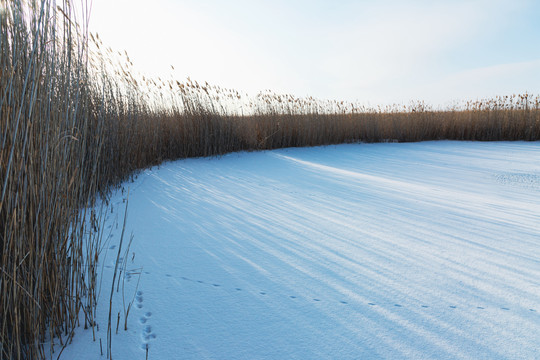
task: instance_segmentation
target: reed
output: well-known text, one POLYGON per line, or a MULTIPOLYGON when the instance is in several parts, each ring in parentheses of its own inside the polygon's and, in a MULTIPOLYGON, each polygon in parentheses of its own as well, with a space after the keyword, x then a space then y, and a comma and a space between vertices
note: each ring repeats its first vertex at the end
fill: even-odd
POLYGON ((384 107, 368 108, 359 104, 303 98, 265 91, 253 96, 191 80, 183 81, 148 79, 135 73, 129 57, 104 48, 98 36, 89 34, 86 25, 88 18, 86 4, 76 10, 71 0, 63 0, 58 8, 53 1, 0 0, 0 359, 42 359, 69 343, 74 330, 84 322, 85 327, 95 327, 96 284, 100 246, 100 213, 93 207, 98 196, 106 200, 109 190, 135 174, 137 170, 178 158, 221 155, 229 152, 357 142, 442 140, 540 140, 540 98, 527 94, 467 102, 447 109, 434 109, 422 102, 384 107))
POLYGON ((1 1, 0 25, 0 250, 0 359, 44 358, 46 351, 41 344, 48 339, 56 338, 62 346, 69 338, 72 331, 79 323, 79 312, 85 311, 85 327, 93 322, 92 309, 95 298, 93 282, 95 278, 95 261, 93 245, 94 231, 85 227, 86 206, 91 204, 97 188, 98 173, 90 160, 101 145, 101 133, 92 126, 90 115, 90 89, 86 66, 87 61, 84 28, 77 26, 70 2, 65 2, 62 9, 57 10, 48 2, 1 1), (88 136, 91 130, 96 136, 88 136))

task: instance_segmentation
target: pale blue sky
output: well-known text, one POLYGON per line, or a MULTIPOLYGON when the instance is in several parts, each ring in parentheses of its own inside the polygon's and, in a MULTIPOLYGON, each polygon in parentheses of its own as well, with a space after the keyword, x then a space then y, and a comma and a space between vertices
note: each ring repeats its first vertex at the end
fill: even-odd
POLYGON ((540 1, 529 0, 383 1, 263 0, 93 0, 90 29, 99 33, 105 44, 117 50, 126 50, 139 70, 148 75, 168 77, 172 71, 170 65, 176 67, 172 75, 180 80, 189 76, 193 79, 253 93, 266 89, 303 96, 312 95, 321 98, 357 101, 373 104, 407 103, 411 100, 425 100, 434 104, 445 104, 453 100, 495 96, 524 91, 540 94, 540 1))

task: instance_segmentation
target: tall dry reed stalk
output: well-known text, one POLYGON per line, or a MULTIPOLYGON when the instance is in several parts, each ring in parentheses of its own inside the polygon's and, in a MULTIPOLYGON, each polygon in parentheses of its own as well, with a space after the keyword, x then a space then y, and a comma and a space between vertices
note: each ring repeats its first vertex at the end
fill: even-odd
POLYGON ((79 315, 83 310, 85 326, 93 325, 93 310, 95 303, 96 229, 85 227, 86 208, 93 203, 98 186, 99 174, 94 160, 103 146, 103 130, 91 116, 92 107, 87 66, 85 19, 77 22, 71 2, 65 0, 57 10, 50 1, 2 1, 1 5, 0 24, 0 308, 0 359, 44 358, 46 352, 55 350, 43 348, 43 343, 53 338, 63 346, 70 339, 72 332, 79 324, 79 315))

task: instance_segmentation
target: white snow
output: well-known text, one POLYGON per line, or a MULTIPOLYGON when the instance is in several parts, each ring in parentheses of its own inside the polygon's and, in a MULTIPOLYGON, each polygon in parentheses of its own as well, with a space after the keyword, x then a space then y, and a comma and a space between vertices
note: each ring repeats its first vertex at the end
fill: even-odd
MULTIPOLYGON (((540 359, 540 142, 445 142, 358 144, 231 154, 218 158, 191 159, 167 163, 141 173, 135 182, 123 184, 130 189, 125 245, 132 232, 134 236, 128 260, 128 271, 143 268, 135 297, 138 275, 134 274, 125 279, 125 301, 134 300, 126 331, 122 330, 123 314, 118 335, 113 334, 112 359, 145 359, 147 346, 149 359, 540 359)), ((112 273, 122 226, 124 192, 113 196, 114 211, 107 223, 113 232, 102 258, 105 267, 98 314, 100 329, 95 343, 89 330, 78 330, 72 344, 63 351, 62 359, 100 359, 100 337, 105 351, 107 319, 112 273)), ((114 296, 113 329, 122 306, 122 290, 114 296)))

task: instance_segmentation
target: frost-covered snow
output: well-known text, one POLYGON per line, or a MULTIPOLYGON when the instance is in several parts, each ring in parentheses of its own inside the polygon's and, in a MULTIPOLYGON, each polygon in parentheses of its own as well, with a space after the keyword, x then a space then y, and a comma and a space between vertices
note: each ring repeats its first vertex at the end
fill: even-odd
MULTIPOLYGON (((141 173, 135 182, 124 185, 130 188, 126 240, 134 233, 127 269, 143 268, 135 297, 136 273, 126 280, 126 299, 135 298, 126 330, 113 335, 112 359, 145 359, 147 345, 150 359, 540 359, 540 143, 425 142, 406 144, 359 144, 232 154, 218 158, 175 161, 141 173)), ((67 359, 100 359, 100 337, 105 351, 110 281, 121 230, 124 194, 113 195, 114 213, 109 215, 113 233, 107 248, 98 319, 100 324, 97 342, 91 342, 91 331, 80 329, 61 357, 67 359)), ((114 296, 115 309, 123 309, 121 292, 114 296)), ((117 310, 112 312, 115 328, 117 310)))

